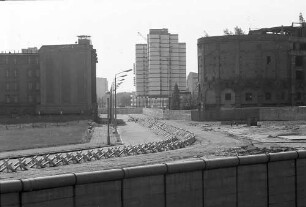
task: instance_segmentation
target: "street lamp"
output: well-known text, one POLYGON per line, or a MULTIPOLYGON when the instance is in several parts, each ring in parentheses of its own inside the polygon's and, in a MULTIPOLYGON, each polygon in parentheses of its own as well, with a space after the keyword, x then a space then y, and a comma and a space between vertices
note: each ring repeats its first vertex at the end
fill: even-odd
POLYGON ((118 78, 122 78, 127 76, 127 74, 123 74, 122 73, 126 73, 132 71, 132 69, 127 69, 129 70, 125 70, 116 74, 115 75, 115 79, 114 83, 115 82, 114 86, 115 86, 114 91, 114 95, 115 101, 114 106, 115 110, 114 108, 115 122, 114 121, 115 125, 115 133, 117 133, 117 110, 116 95, 116 90, 119 85, 121 84, 124 79, 118 80, 121 81, 117 87, 117 77, 118 78), (117 76, 120 74, 121 74, 123 75, 117 76))
POLYGON ((107 116, 107 145, 110 145, 110 135, 109 131, 110 119, 110 108, 111 110, 110 103, 110 92, 105 93, 107 94, 107 109, 108 107, 107 116))

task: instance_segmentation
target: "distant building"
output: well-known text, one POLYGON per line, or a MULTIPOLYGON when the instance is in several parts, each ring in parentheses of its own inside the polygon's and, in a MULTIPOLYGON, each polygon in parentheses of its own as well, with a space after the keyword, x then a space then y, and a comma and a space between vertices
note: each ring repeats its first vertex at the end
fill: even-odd
POLYGON ((248 35, 232 35, 209 37, 205 37, 198 39, 198 68, 200 88, 200 99, 201 103, 204 108, 237 107, 268 106, 306 105, 306 25, 304 22, 285 26, 259 29, 250 31, 248 35))
POLYGON ((31 114, 35 113, 35 107, 40 104, 40 71, 39 58, 38 53, 0 53, 0 114, 31 114))
POLYGON ((105 96, 105 94, 108 90, 108 82, 106 78, 97 77, 96 80, 97 96, 97 98, 101 98, 105 96))
POLYGON ((185 91, 186 87, 186 43, 178 43, 178 34, 170 34, 167 29, 151 29, 147 37, 147 44, 136 44, 136 62, 135 66, 136 84, 136 103, 137 107, 158 107, 163 108, 168 107, 169 101, 169 96, 170 98, 175 85, 177 83, 180 91, 185 91))
POLYGON ((96 52, 91 43, 89 36, 79 36, 79 40, 78 44, 42 46, 38 51, 33 48, 22 50, 22 53, 0 53, 0 83, 1 87, 0 100, 0 114, 10 114, 14 113, 23 114, 78 114, 82 113, 87 114, 91 114, 96 108, 96 65, 97 59, 96 52))
POLYGON ((106 92, 108 92, 108 82, 106 78, 97 77, 96 80, 97 97, 98 106, 101 108, 105 106, 106 106, 106 92))
POLYGON ((193 72, 190 72, 187 77, 187 88, 186 90, 190 92, 192 96, 197 96, 198 92, 198 74, 193 72))

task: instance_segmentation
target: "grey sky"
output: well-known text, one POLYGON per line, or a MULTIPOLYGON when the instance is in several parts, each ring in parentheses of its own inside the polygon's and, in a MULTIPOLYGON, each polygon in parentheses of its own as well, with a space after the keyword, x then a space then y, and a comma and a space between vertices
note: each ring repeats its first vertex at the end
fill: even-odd
MULTIPOLYGON (((141 32, 145 37, 150 28, 168 28, 170 33, 179 34, 179 41, 187 43, 187 76, 190 71, 197 72, 197 39, 204 35, 204 30, 211 36, 223 34, 223 29, 228 28, 232 30, 236 25, 247 31, 251 28, 256 28, 286 25, 291 25, 292 21, 298 22, 298 16, 301 11, 306 18, 306 0, 300 0, 213 0, 97 0, 46 0, 42 1, 0 1, 0 8, 1 29, 0 38, 0 51, 18 51, 22 48, 53 44, 64 44, 75 43, 77 35, 91 35, 93 44, 97 50, 99 62, 97 66, 97 76, 107 78, 111 83, 114 74, 133 67, 135 59, 135 43, 146 43, 137 33, 141 32)), ((120 87, 120 91, 134 91, 132 80, 133 76, 131 72, 129 77, 120 87)))

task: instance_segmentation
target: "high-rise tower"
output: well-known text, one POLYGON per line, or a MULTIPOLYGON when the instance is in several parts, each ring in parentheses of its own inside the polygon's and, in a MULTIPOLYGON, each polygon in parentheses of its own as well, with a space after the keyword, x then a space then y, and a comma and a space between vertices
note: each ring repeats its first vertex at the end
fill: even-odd
POLYGON ((136 86, 137 106, 142 106, 159 107, 163 108, 168 107, 169 97, 171 97, 175 84, 177 84, 180 91, 185 91, 186 87, 186 43, 178 43, 178 34, 170 34, 167 29, 151 29, 147 37, 147 44, 136 44, 136 86))

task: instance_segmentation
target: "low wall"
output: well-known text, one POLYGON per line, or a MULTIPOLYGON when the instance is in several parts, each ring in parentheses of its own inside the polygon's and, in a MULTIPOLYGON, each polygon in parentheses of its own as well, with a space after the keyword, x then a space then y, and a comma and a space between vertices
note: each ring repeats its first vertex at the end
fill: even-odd
POLYGON ((191 120, 191 111, 189 110, 170 110, 166 109, 166 110, 154 108, 144 108, 143 110, 143 114, 153 117, 161 119, 176 120, 191 120))
POLYGON ((251 118, 254 118, 259 121, 285 121, 302 120, 306 120, 306 107, 302 107, 296 106, 298 107, 260 107, 244 108, 222 109, 211 109, 204 111, 193 110, 191 113, 191 120, 196 121, 224 121, 243 120, 247 120, 251 118))
MULTIPOLYGON (((142 114, 143 112, 143 108, 127 108, 123 107, 125 108, 117 108, 117 114, 142 114)), ((106 108, 99 108, 98 111, 99 114, 106 114, 108 113, 108 109, 106 108)))
POLYGON ((163 109, 153 108, 143 108, 143 114, 156 118, 162 119, 164 118, 164 114, 163 110, 164 111, 163 109))
POLYGON ((234 108, 232 109, 211 109, 204 111, 193 110, 191 113, 191 120, 196 121, 224 121, 243 120, 247 120, 250 118, 254 118, 259 121, 260 117, 259 108, 234 108))
POLYGON ((259 113, 260 119, 260 120, 264 121, 269 120, 281 120, 279 121, 288 120, 306 120, 306 107, 299 106, 301 107, 290 107, 268 108, 264 108, 260 109, 260 115, 259 113))
POLYGON ((93 206, 116 207, 123 206, 128 207, 133 206, 142 207, 222 207, 241 206, 245 207, 266 206, 295 206, 299 207, 306 206, 306 151, 289 152, 207 160, 197 160, 174 163, 168 163, 92 172, 76 173, 45 177, 15 180, 0 180, 0 207, 14 206, 19 207, 23 206, 40 207, 56 206, 75 207, 93 206))

